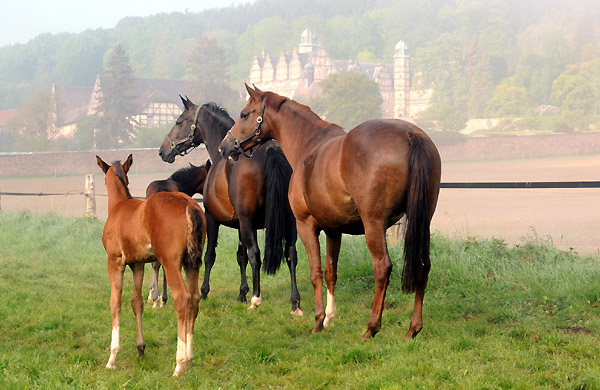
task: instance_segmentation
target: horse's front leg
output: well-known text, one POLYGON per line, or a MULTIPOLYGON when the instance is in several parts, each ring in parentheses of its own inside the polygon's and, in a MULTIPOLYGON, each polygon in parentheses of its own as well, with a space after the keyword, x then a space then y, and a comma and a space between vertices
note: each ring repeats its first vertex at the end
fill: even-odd
POLYGON ((333 319, 336 314, 336 309, 334 295, 334 290, 337 279, 337 267, 341 243, 342 235, 340 234, 334 234, 332 233, 327 235, 326 246, 327 244, 326 252, 325 273, 324 275, 327 286, 327 304, 325 312, 326 316, 323 323, 324 327, 333 326, 333 319))
POLYGON ((238 243, 238 247, 236 256, 240 269, 240 285, 239 294, 237 300, 240 302, 247 302, 246 294, 248 293, 249 289, 247 280, 246 271, 248 260, 247 248, 244 244, 242 240, 240 230, 238 230, 238 236, 239 240, 238 243))
POLYGON ((201 299, 206 299, 210 289, 210 274, 216 258, 216 249, 218 242, 219 224, 208 211, 205 213, 207 224, 207 247, 204 259, 205 267, 204 279, 201 288, 201 299))
POLYGON ((123 284, 123 278, 124 268, 121 262, 121 257, 114 257, 108 256, 107 267, 110 281, 111 289, 110 308, 112 324, 112 331, 110 351, 110 356, 105 368, 116 369, 116 361, 117 355, 120 349, 120 339, 119 328, 121 308, 121 300, 123 284))
POLYGON ((249 219, 240 217, 240 235, 248 251, 248 257, 252 270, 252 282, 253 292, 249 309, 256 309, 262 302, 260 287, 260 273, 261 265, 260 250, 257 241, 257 234, 249 219))
POLYGON ((316 221, 310 217, 305 221, 297 220, 298 233, 304 245, 308 255, 309 261, 311 281, 313 285, 315 302, 315 325, 312 333, 323 331, 323 323, 325 316, 322 293, 323 275, 321 264, 319 239, 318 238, 318 231, 316 221))
POLYGON ((133 273, 133 289, 131 301, 131 306, 136 318, 137 332, 136 344, 138 356, 144 356, 146 344, 143 336, 142 327, 142 318, 144 305, 142 295, 142 288, 144 272, 144 263, 138 263, 136 264, 131 264, 130 267, 133 273))

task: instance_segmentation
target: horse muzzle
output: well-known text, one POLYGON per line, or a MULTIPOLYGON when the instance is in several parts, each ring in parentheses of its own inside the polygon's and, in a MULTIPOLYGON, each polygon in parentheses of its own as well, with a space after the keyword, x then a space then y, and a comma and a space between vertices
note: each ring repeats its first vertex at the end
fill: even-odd
POLYGON ((233 139, 225 137, 221 143, 218 150, 222 157, 231 161, 237 161, 239 157, 240 153, 239 148, 236 147, 233 139))

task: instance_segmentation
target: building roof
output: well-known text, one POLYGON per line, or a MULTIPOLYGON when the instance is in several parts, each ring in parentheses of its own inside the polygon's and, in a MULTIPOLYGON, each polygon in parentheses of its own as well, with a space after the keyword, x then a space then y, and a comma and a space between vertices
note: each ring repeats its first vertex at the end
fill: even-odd
POLYGON ((65 86, 55 85, 53 87, 54 96, 56 103, 56 110, 57 120, 60 125, 74 123, 79 115, 86 113, 89 105, 93 88, 91 87, 65 86))
POLYGON ((0 127, 3 127, 18 114, 19 110, 14 108, 12 109, 1 110, 0 112, 0 127))

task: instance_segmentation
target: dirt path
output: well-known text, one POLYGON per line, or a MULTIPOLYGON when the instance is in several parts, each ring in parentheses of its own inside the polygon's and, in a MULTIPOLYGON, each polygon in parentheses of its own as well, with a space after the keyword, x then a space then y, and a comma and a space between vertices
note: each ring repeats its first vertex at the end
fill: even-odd
MULTIPOLYGON (((432 224, 432 229, 446 236, 455 237, 504 238, 509 244, 518 244, 523 237, 536 235, 551 239, 556 246, 566 250, 573 248, 580 253, 598 254, 600 246, 600 189, 568 189, 554 190, 534 189, 512 190, 478 190, 442 189, 437 209, 432 224)), ((477 162, 452 162, 443 164, 442 182, 483 181, 549 181, 600 180, 600 155, 575 157, 558 157, 520 160, 477 162)), ((84 197, 80 195, 73 196, 31 197, 1 196, 0 205, 2 210, 12 212, 28 209, 35 213, 55 212, 62 215, 81 216, 85 211, 84 197)), ((11 192, 83 192, 84 176, 50 177, 0 178, 0 191, 11 192)), ((166 178, 168 173, 142 173, 132 172, 130 176, 130 189, 133 196, 144 196, 146 186, 153 180, 166 178)), ((97 212, 100 218, 106 218, 106 193, 103 174, 95 171, 97 212)))

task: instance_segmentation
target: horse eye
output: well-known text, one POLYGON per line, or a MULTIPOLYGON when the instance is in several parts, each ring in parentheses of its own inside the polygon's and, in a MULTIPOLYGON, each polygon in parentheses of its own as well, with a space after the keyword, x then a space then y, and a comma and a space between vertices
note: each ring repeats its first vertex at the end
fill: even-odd
POLYGON ((179 126, 183 125, 182 124, 182 121, 176 121, 176 125, 179 126))
POLYGON ((247 113, 241 112, 240 114, 240 118, 243 119, 247 119, 249 117, 249 113, 247 113))

